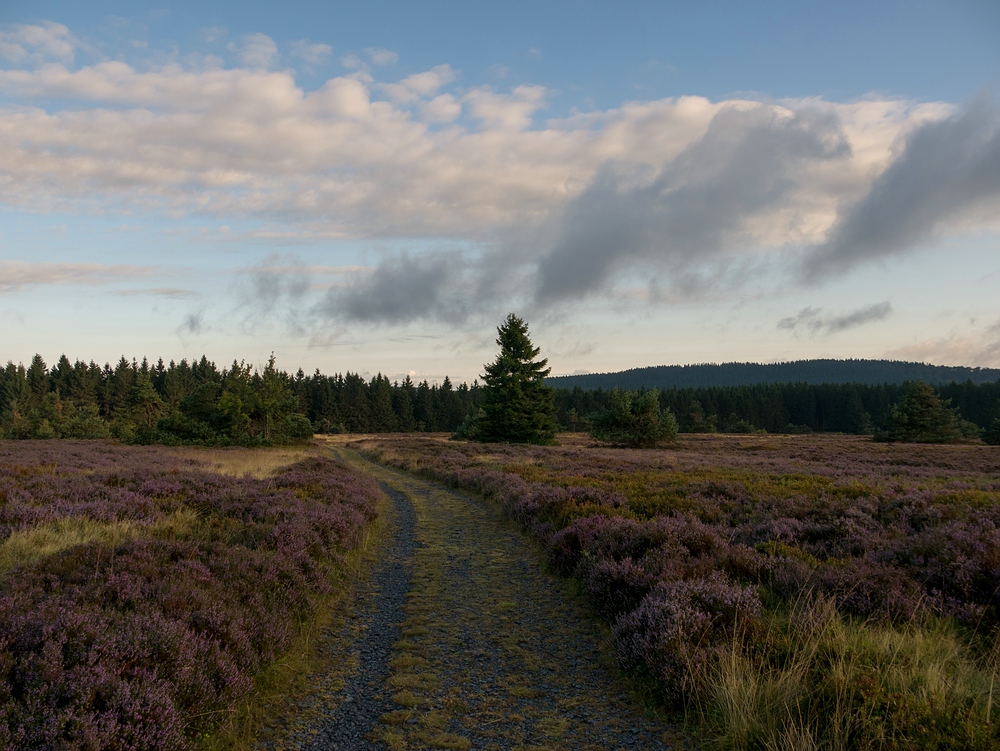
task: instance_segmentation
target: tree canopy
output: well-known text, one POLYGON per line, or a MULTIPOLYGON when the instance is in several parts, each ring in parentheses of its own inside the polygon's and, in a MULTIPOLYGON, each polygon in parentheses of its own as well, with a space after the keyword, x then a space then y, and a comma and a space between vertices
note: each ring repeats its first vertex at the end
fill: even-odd
POLYGON ((652 447, 661 443, 674 440, 678 432, 678 423, 669 409, 661 409, 656 391, 634 392, 615 389, 611 395, 608 409, 594 418, 592 422, 591 436, 596 440, 622 446, 637 447, 652 447))
POLYGON ((527 323, 511 312, 499 328, 496 342, 500 349, 496 359, 485 367, 481 408, 468 437, 485 442, 551 444, 554 440, 557 424, 553 389, 545 385, 544 380, 550 371, 547 359, 537 359, 541 349, 534 346, 529 337, 527 323))
POLYGON ((890 415, 890 426, 885 438, 890 441, 926 443, 946 443, 961 439, 962 435, 956 410, 949 408, 949 400, 941 400, 931 385, 917 380, 909 385, 903 397, 892 409, 890 415))

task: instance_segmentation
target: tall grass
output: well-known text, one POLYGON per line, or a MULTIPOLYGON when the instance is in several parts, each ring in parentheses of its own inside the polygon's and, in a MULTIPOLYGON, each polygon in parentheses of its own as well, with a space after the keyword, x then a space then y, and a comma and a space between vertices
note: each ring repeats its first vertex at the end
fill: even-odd
POLYGON ((304 459, 315 450, 310 446, 248 449, 244 448, 230 448, 212 449, 188 447, 171 448, 166 451, 182 458, 192 460, 204 466, 207 470, 223 475, 237 477, 249 476, 258 479, 268 478, 289 466, 304 459))
POLYGON ((163 539, 176 539, 190 536, 197 522, 197 514, 194 510, 183 507, 150 524, 130 520, 101 521, 81 516, 65 517, 42 523, 30 528, 15 531, 0 543, 0 576, 12 568, 81 545, 97 543, 112 549, 127 540, 143 537, 151 537, 163 539))
POLYGON ((996 703, 997 647, 976 656, 962 633, 946 620, 896 626, 843 616, 829 599, 802 600, 789 614, 772 613, 764 631, 726 651, 700 678, 709 690, 690 711, 715 748, 721 751, 835 751, 889 749, 1000 749, 992 723, 996 703))

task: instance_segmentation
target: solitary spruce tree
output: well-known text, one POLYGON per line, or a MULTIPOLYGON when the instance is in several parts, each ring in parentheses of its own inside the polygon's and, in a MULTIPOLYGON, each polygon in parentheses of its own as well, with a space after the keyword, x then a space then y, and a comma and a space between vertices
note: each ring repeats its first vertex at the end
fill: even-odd
POLYGON ((527 323, 511 312, 499 328, 497 342, 501 349, 495 361, 485 366, 485 370, 481 410, 470 436, 483 442, 499 442, 545 444, 553 443, 556 430, 556 413, 553 388, 544 385, 544 379, 550 372, 546 359, 535 360, 540 351, 529 339, 527 323))

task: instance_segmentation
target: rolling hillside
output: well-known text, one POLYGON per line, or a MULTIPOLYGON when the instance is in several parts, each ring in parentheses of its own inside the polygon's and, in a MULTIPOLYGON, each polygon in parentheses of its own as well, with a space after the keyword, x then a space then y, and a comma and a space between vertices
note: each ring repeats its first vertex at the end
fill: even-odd
POLYGON ((654 366, 607 373, 550 377, 547 383, 558 388, 611 389, 719 387, 779 383, 835 384, 848 383, 870 384, 897 384, 920 379, 933 384, 945 384, 955 382, 991 383, 1000 380, 1000 369, 934 365, 900 361, 851 359, 847 360, 817 359, 772 364, 736 363, 654 366))

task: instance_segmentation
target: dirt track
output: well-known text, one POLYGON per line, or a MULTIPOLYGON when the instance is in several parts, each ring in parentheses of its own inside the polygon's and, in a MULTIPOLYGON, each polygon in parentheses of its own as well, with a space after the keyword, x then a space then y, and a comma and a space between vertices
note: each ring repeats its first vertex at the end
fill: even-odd
POLYGON ((343 650, 342 673, 317 680, 315 691, 300 703, 302 716, 283 718, 285 740, 269 748, 412 749, 653 749, 685 746, 667 726, 645 716, 625 695, 600 649, 601 635, 560 581, 545 573, 536 550, 488 505, 397 471, 370 463, 346 449, 332 449, 345 461, 377 478, 394 498, 397 530, 373 576, 374 586, 361 593, 353 614, 339 631, 331 634, 329 648, 343 650), (409 583, 404 606, 399 607, 400 576, 409 583), (406 543, 412 528, 415 546, 406 543))

